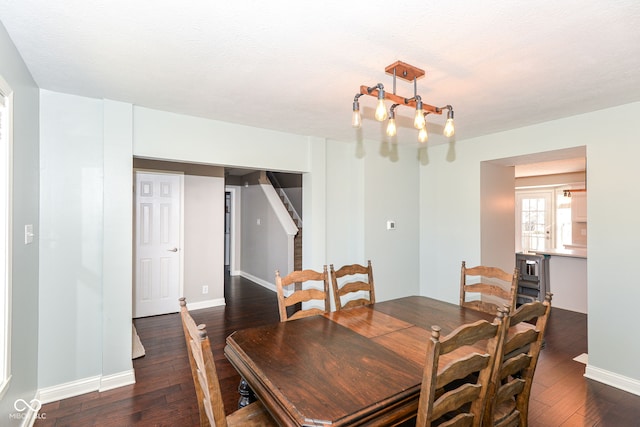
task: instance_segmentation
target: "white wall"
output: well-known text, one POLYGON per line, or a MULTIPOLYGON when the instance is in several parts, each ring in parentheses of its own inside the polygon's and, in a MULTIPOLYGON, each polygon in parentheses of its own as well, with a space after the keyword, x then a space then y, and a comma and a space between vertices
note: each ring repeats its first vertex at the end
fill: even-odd
POLYGON ((429 148, 429 162, 420 168, 421 238, 420 266, 421 290, 423 294, 455 302, 458 295, 459 261, 464 258, 471 263, 480 260, 479 193, 480 162, 485 161, 585 145, 587 149, 589 255, 588 262, 589 366, 586 373, 598 375, 601 381, 610 372, 623 377, 615 380, 640 393, 640 369, 636 361, 640 356, 640 343, 629 339, 628 331, 619 325, 636 325, 635 307, 640 295, 640 288, 633 283, 635 259, 640 251, 640 239, 628 229, 637 222, 636 213, 640 205, 640 194, 634 189, 638 176, 637 160, 640 156, 640 122, 636 119, 640 113, 640 102, 468 140, 452 145, 437 146, 429 148))
POLYGON ((38 351, 38 322, 39 238, 40 232, 39 215, 39 90, 3 26, 0 22, 0 74, 10 87, 14 94, 13 127, 13 214, 12 274, 13 278, 11 324, 12 345, 11 350, 11 382, 0 402, 0 416, 3 424, 10 413, 15 413, 14 402, 18 399, 29 401, 35 397, 37 385, 38 351), (34 244, 24 245, 24 228, 25 224, 33 224, 35 233, 34 244))

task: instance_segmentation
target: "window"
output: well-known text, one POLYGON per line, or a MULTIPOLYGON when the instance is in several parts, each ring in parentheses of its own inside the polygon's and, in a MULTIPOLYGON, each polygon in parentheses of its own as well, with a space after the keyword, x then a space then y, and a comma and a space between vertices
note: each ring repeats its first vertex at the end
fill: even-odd
POLYGON ((556 224, 557 248, 564 248, 564 245, 572 243, 572 219, 571 198, 564 194, 564 188, 560 188, 556 190, 556 224))
POLYGON ((0 215, 0 353, 0 398, 6 389, 10 378, 10 349, 11 339, 10 335, 11 305, 11 264, 12 242, 11 226, 12 200, 11 194, 12 184, 12 134, 11 130, 12 122, 11 112, 12 106, 12 94, 6 82, 0 76, 0 215))

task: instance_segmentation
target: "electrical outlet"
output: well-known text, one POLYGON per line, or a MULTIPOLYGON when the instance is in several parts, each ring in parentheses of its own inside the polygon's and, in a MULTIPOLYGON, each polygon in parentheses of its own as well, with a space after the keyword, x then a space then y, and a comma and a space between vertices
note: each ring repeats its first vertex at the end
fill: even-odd
POLYGON ((209 286, 206 285, 202 286, 202 294, 208 294, 208 287, 209 286))

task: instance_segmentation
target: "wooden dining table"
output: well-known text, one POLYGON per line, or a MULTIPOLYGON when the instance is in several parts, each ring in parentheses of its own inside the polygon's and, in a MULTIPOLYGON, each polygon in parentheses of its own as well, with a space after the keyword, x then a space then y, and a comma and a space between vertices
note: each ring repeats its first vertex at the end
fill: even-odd
POLYGON ((236 331, 227 338, 225 355, 281 426, 328 426, 393 425, 413 417, 417 410, 426 352, 426 344, 432 325, 439 325, 443 336, 464 324, 483 319, 491 321, 493 316, 457 305, 422 296, 411 296, 296 320, 236 331))

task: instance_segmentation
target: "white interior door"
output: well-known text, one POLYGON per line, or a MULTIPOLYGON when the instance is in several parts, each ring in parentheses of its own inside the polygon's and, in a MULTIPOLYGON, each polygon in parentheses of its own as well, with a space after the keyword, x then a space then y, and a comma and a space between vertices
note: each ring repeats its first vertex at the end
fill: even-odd
POLYGON ((178 302, 182 272, 180 259, 181 247, 180 249, 182 175, 176 174, 137 171, 136 176, 136 190, 135 194, 136 214, 136 258, 133 318, 169 313, 178 311, 178 302))

